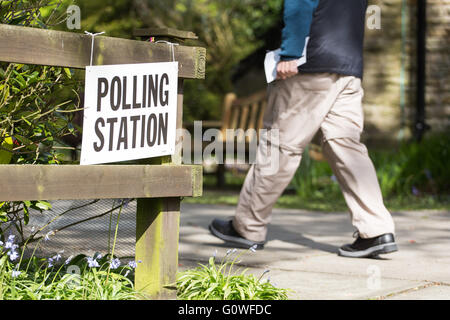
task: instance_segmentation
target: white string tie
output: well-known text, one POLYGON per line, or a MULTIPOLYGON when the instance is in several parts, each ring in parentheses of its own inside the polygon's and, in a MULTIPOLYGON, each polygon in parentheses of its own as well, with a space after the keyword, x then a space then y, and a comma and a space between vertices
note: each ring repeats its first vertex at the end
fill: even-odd
POLYGON ((176 60, 175 61, 174 47, 175 45, 179 45, 178 43, 174 43, 167 41, 163 40, 159 40, 154 43, 164 43, 170 45, 170 48, 172 57, 172 61, 175 62, 176 60))
POLYGON ((93 58, 94 44, 94 40, 96 36, 104 34, 106 32, 93 33, 86 31, 85 32, 86 34, 91 36, 92 40, 91 43, 91 47, 90 62, 90 66, 92 66, 93 58))

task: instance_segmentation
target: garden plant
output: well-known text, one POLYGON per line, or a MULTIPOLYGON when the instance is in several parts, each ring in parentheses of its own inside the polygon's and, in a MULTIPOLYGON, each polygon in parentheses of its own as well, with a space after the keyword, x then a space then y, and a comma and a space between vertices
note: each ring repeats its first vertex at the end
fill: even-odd
POLYGON ((289 290, 275 287, 271 282, 269 278, 263 279, 264 275, 270 271, 266 270, 258 277, 246 274, 247 268, 239 272, 234 269, 237 263, 241 262, 239 259, 246 253, 256 251, 253 247, 247 250, 229 249, 223 259, 217 265, 216 260, 217 251, 209 260, 207 265, 201 264, 195 269, 185 271, 179 274, 177 281, 178 298, 189 300, 287 300, 289 290))

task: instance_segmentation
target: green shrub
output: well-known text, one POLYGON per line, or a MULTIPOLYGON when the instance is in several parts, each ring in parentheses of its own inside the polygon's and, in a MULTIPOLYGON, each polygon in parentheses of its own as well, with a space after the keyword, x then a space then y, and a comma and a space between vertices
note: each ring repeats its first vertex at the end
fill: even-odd
POLYGON ((449 193, 450 181, 450 168, 448 164, 450 163, 450 136, 447 132, 442 134, 429 136, 420 143, 406 143, 401 146, 398 151, 375 154, 373 156, 384 195, 386 196, 393 195, 412 194, 417 195, 421 193, 432 194, 437 195, 449 193))
POLYGON ((267 280, 262 282, 262 277, 269 271, 265 271, 259 278, 253 275, 246 275, 247 269, 243 270, 239 275, 232 270, 237 260, 245 251, 239 253, 231 260, 232 255, 238 250, 234 249, 228 251, 224 259, 217 266, 215 256, 210 258, 208 265, 201 264, 195 269, 186 271, 179 274, 177 278, 177 293, 178 299, 193 300, 286 300, 288 290, 275 287, 267 280))
POLYGON ((110 271, 110 260, 109 256, 93 258, 80 255, 71 260, 57 264, 58 255, 48 259, 33 257, 16 265, 9 261, 7 254, 0 257, 0 300, 127 300, 134 300, 140 296, 134 289, 133 282, 128 276, 132 269, 131 265, 120 266, 110 271), (93 261, 97 263, 99 267, 93 266, 93 261))
MULTIPOLYGON (((66 68, 8 63, 0 63, 0 164, 60 164, 63 155, 60 151, 66 148, 56 145, 65 136, 70 135, 75 131, 72 122, 74 111, 78 110, 79 99, 74 98, 80 87, 78 81, 72 77, 72 71, 66 68)), ((0 23, 31 27, 46 28, 59 20, 64 11, 60 7, 62 0, 18 0, 14 1, 0 1, 0 23), (48 14, 48 19, 42 14, 45 9, 48 14)), ((44 201, 24 201, 20 202, 0 202, 0 240, 5 241, 4 233, 9 227, 21 236, 21 243, 24 243, 23 226, 28 224, 30 208, 42 211, 50 209, 51 205, 44 201)))
MULTIPOLYGON (((385 151, 379 150, 370 150, 369 154, 375 166, 382 193, 385 198, 418 196, 422 195, 441 196, 449 196, 450 186, 450 134, 444 133, 430 136, 419 143, 415 142, 410 142, 400 145, 397 149, 385 151)), ((299 197, 308 200, 315 199, 342 200, 339 187, 335 180, 331 169, 326 162, 319 162, 310 158, 307 151, 305 152, 300 166, 291 184, 299 197)))

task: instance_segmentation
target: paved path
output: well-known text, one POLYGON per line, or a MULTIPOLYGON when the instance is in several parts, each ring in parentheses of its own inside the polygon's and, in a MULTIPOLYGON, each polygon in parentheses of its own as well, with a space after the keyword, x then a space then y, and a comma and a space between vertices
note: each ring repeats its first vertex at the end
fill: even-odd
MULTIPOLYGON (((246 254, 241 262, 249 267, 251 272, 259 275, 266 269, 270 269, 269 275, 272 282, 280 287, 293 289, 290 299, 450 299, 450 212, 423 211, 413 212, 397 212, 393 214, 397 229, 397 240, 400 250, 379 259, 355 259, 339 257, 336 253, 341 244, 352 242, 353 228, 346 213, 324 213, 299 210, 275 209, 268 235, 269 242, 264 250, 246 254)), ((234 207, 225 206, 199 205, 183 203, 182 208, 180 234, 180 270, 197 266, 198 262, 206 263, 216 249, 218 258, 222 258, 229 248, 220 240, 209 234, 208 225, 213 218, 233 216, 234 207)), ((91 255, 96 251, 103 253, 108 252, 108 240, 110 216, 105 216, 70 228, 50 237, 50 241, 42 242, 44 256, 65 248, 65 256, 82 252, 91 255)), ((120 222, 119 237, 115 252, 121 257, 134 255, 135 231, 135 201, 123 210, 120 222)), ((112 207, 112 200, 104 200, 91 207, 74 210, 50 226, 48 230, 55 230, 66 224, 104 212, 112 207)), ((30 225, 39 226, 53 217, 51 213, 32 214, 30 225)), ((54 212, 62 212, 74 206, 79 206, 81 202, 65 201, 54 202, 54 212)), ((116 219, 116 214, 111 221, 114 228, 116 219)))
MULTIPOLYGON (((393 214, 397 229, 397 241, 400 251, 374 259, 356 259, 340 257, 336 254, 339 246, 352 241, 353 228, 346 213, 323 213, 300 210, 275 209, 268 235, 268 242, 264 250, 246 254, 242 259, 242 264, 250 268, 250 272, 260 275, 265 269, 269 269, 270 281, 280 287, 293 289, 290 298, 303 300, 316 299, 450 299, 450 212, 424 211, 410 212, 397 212, 393 214)), ((222 258, 230 247, 211 235, 208 230, 208 224, 215 217, 227 217, 233 215, 233 207, 203 205, 183 204, 180 233, 180 259, 181 269, 193 267, 199 262, 206 262, 217 248, 217 258, 222 258)))

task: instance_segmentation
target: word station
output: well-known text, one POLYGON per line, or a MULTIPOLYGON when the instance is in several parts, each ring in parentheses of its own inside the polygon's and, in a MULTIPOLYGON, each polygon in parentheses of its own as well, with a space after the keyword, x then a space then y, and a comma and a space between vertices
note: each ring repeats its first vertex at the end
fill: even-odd
POLYGON ((175 146, 176 126, 178 62, 164 62, 162 63, 101 66, 87 67, 86 72, 86 92, 84 116, 81 164, 92 164, 114 162, 154 157, 173 154, 175 146))
MULTIPOLYGON (((132 148, 150 146, 167 144, 168 116, 168 111, 157 114, 156 113, 128 116, 103 118, 99 116, 95 122, 95 133, 99 141, 95 142, 93 147, 96 152, 102 151, 105 146, 104 130, 106 130, 109 136, 108 151, 132 148), (118 127, 118 134, 115 133, 118 127)), ((142 92, 142 96, 139 101, 137 95, 138 77, 133 75, 132 86, 132 98, 131 104, 127 98, 128 79, 125 75, 122 79, 116 76, 110 82, 105 78, 99 78, 97 90, 97 112, 101 112, 102 106, 102 100, 109 95, 109 107, 112 111, 147 108, 163 108, 167 106, 169 102, 169 97, 168 90, 164 87, 169 84, 168 74, 164 73, 159 80, 157 75, 144 75, 141 80, 142 92)))

